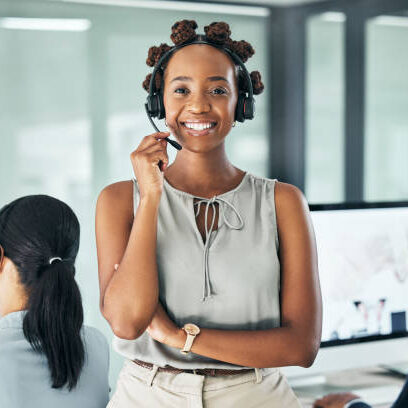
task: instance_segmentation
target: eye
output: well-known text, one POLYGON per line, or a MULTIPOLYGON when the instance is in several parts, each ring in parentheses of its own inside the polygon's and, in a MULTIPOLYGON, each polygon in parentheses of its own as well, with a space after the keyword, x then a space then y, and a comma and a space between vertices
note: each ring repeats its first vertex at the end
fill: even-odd
POLYGON ((227 91, 223 88, 216 88, 211 92, 217 95, 220 95, 227 94, 227 91))
POLYGON ((177 88, 173 91, 176 93, 181 94, 185 94, 189 91, 185 88, 181 87, 177 88))

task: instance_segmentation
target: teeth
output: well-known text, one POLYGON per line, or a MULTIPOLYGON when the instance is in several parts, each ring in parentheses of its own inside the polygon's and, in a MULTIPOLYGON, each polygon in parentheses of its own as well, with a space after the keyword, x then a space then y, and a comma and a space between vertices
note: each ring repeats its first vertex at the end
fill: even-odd
POLYGON ((185 126, 191 129, 198 130, 202 130, 207 129, 213 127, 213 124, 211 123, 193 123, 195 122, 188 123, 190 122, 185 122, 185 126))

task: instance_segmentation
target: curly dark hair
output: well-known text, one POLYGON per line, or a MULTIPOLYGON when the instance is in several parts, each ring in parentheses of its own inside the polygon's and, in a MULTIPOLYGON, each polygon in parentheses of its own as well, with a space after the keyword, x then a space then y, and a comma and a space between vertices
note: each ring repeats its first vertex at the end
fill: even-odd
MULTIPOLYGON (((245 63, 249 58, 253 56, 255 52, 251 44, 244 40, 239 41, 235 41, 230 38, 231 33, 229 25, 224 22, 214 22, 209 25, 204 27, 205 39, 209 42, 215 45, 225 47, 233 52, 245 63)), ((198 26, 195 20, 182 20, 175 23, 171 28, 172 32, 170 36, 174 46, 163 43, 158 46, 153 46, 149 48, 146 64, 151 67, 156 66, 161 57, 168 51, 176 46, 196 40, 198 36, 195 31, 198 26)), ((253 88, 253 92, 256 96, 264 91, 264 86, 261 80, 261 74, 257 71, 251 71, 250 76, 253 88)), ((238 79, 238 86, 240 90, 247 91, 244 76, 240 73, 238 79)), ((162 74, 158 71, 155 78, 155 86, 156 90, 160 89, 162 81, 162 74)), ((152 74, 150 73, 143 82, 143 87, 148 93, 150 81, 152 74)))

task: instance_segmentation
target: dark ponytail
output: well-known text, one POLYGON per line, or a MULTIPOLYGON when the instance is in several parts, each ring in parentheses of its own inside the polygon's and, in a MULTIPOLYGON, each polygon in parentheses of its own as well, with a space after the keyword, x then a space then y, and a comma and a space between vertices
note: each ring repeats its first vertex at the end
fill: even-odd
POLYGON ((43 353, 47 359, 53 389, 65 386, 70 390, 76 386, 84 364, 85 355, 84 346, 81 336, 81 329, 83 322, 83 311, 80 291, 74 278, 75 272, 74 262, 79 248, 79 222, 71 208, 61 201, 45 195, 22 197, 0 210, 0 243, 4 249, 4 255, 14 263, 18 270, 21 282, 25 288, 28 296, 27 309, 23 322, 24 335, 35 351, 43 353))

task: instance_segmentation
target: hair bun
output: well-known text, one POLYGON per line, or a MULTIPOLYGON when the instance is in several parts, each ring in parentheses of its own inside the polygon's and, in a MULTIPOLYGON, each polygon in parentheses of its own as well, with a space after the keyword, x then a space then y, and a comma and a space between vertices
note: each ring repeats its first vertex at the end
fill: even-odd
MULTIPOLYGON (((152 73, 149 73, 146 77, 142 84, 143 88, 148 92, 149 92, 150 83, 152 75, 152 73)), ((157 72, 155 78, 155 88, 156 90, 160 89, 161 84, 162 76, 160 72, 157 72)))
POLYGON ((179 45, 196 38, 197 35, 194 30, 198 27, 196 21, 192 20, 182 20, 177 22, 171 27, 172 33, 170 37, 175 45, 179 45))
POLYGON ((164 55, 171 48, 168 44, 162 43, 159 47, 153 46, 149 48, 148 52, 148 56, 146 60, 146 64, 151 67, 155 66, 163 54, 164 55))
POLYGON ((239 56, 241 60, 245 63, 249 58, 253 56, 255 52, 251 44, 244 40, 240 40, 242 41, 231 41, 229 45, 229 48, 239 56))
POLYGON ((215 43, 222 44, 226 43, 229 39, 231 34, 230 28, 228 24, 224 22, 214 22, 209 25, 204 27, 204 31, 207 38, 215 43))
POLYGON ((264 88, 264 85, 261 80, 261 75, 259 71, 253 71, 250 73, 251 83, 252 81, 253 92, 256 96, 257 95, 263 92, 264 88))

